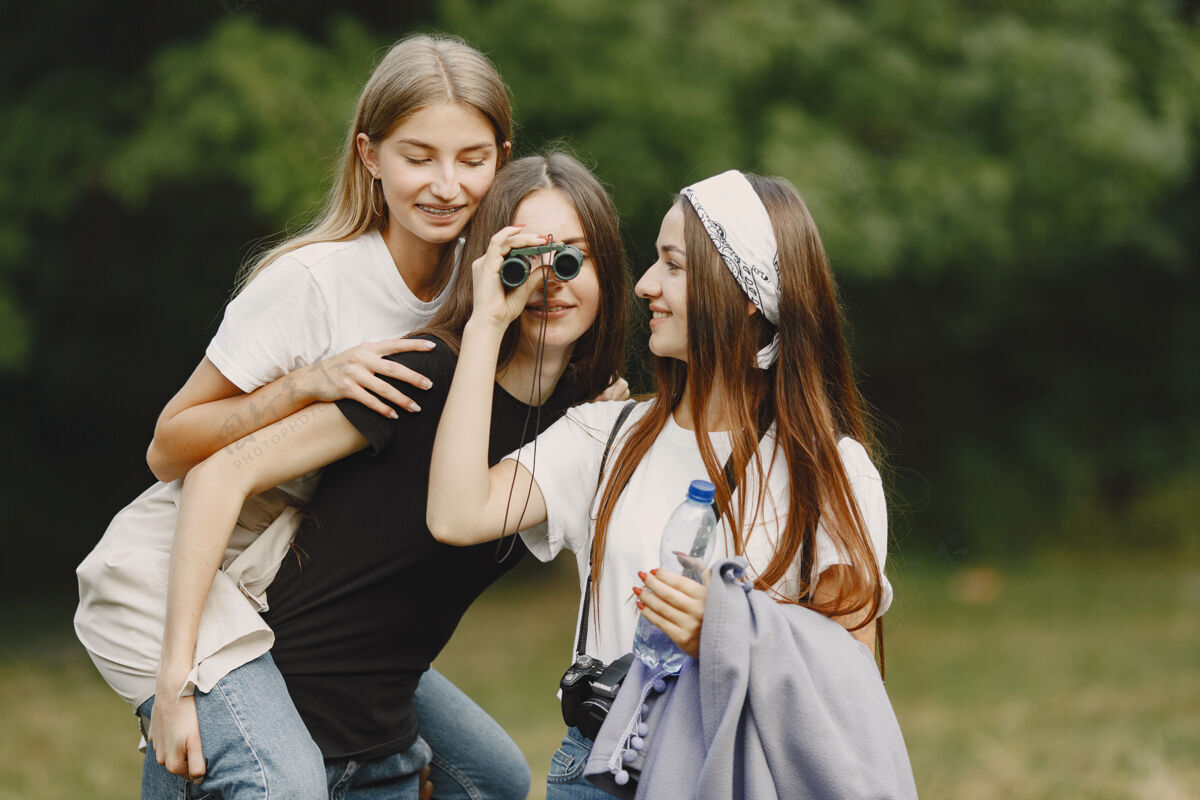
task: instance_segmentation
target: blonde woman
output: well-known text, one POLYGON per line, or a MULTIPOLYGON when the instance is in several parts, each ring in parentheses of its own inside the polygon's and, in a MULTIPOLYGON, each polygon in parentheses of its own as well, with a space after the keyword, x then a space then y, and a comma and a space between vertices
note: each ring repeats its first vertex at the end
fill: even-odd
MULTIPOLYGON (((309 230, 270 251, 248 270, 203 361, 161 414, 147 459, 159 482, 118 514, 78 572, 81 600, 75 630, 105 679, 138 712, 154 697, 156 730, 175 713, 195 718, 195 703, 216 704, 220 679, 239 666, 266 661, 274 636, 257 612, 266 605, 262 595, 298 522, 294 506, 308 502, 312 480, 292 480, 246 504, 200 620, 196 647, 186 652, 163 648, 168 562, 178 516, 182 475, 210 455, 233 445, 246 463, 274 446, 271 437, 254 438, 254 433, 315 402, 352 397, 386 418, 420 409, 389 377, 423 390, 427 378, 383 356, 427 347, 429 342, 398 338, 427 324, 444 300, 454 272, 460 237, 511 149, 512 117, 506 87, 488 59, 459 39, 416 34, 399 42, 385 55, 363 88, 325 210, 309 230)), ((257 753, 258 763, 218 769, 205 785, 229 798, 268 791, 279 797, 327 796, 319 751, 290 704, 277 703, 269 710, 245 708, 241 719, 230 705, 225 727, 199 728, 172 742, 155 741, 147 751, 145 797, 183 790, 184 778, 199 779, 220 762, 220 737, 241 735, 247 722, 278 733, 257 753)), ((418 714, 427 719, 437 797, 524 797, 530 777, 522 755, 500 727, 444 678, 430 672, 417 692, 418 714)), ((245 698, 287 697, 281 682, 267 670, 266 683, 242 694, 245 698)), ((167 629, 167 638, 189 638, 186 631, 167 629)))

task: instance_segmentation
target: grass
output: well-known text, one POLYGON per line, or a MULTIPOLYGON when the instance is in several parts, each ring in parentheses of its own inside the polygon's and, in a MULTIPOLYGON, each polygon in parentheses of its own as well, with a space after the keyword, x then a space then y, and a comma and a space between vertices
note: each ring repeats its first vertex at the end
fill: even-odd
MULTIPOLYGON (((887 618, 888 689, 907 742, 922 798, 1074 799, 1200 798, 1200 563, 1175 560, 1121 560, 1111 557, 1094 561, 1046 557, 1018 568, 908 562, 891 566, 897 600, 887 618)), ((129 798, 137 795, 140 766, 134 717, 102 682, 69 631, 70 610, 9 608, 0 651, 0 798, 129 798)), ((488 709, 509 730, 528 757, 534 774, 533 798, 543 797, 542 777, 563 730, 553 689, 570 656, 577 590, 572 564, 562 561, 548 567, 529 565, 493 589, 472 609, 437 666, 488 709)))
POLYGON ((925 797, 1014 798, 1200 798, 1200 564, 1049 559, 1018 570, 909 568, 898 571, 897 604, 889 621, 889 691, 905 734, 920 790, 925 797))

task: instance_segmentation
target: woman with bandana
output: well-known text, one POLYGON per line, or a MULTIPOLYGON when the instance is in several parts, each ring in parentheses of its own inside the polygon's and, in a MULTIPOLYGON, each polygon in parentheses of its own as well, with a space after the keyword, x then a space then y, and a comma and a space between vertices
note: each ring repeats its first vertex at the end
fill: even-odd
MULTIPOLYGON (((531 552, 548 561, 565 547, 575 552, 582 589, 578 652, 607 665, 631 650, 639 614, 658 626, 689 656, 699 656, 708 584, 655 569, 663 526, 694 478, 712 481, 720 520, 715 557, 742 556, 754 587, 782 603, 805 607, 829 618, 872 651, 879 619, 889 607, 893 593, 883 571, 888 533, 883 488, 871 456, 869 432, 845 343, 833 277, 814 222, 795 188, 788 181, 730 171, 685 188, 663 219, 656 246, 657 258, 635 286, 651 310, 649 348, 655 358, 657 389, 654 398, 631 406, 617 401, 573 409, 538 439, 489 470, 481 443, 487 441, 487 397, 500 335, 514 314, 493 277, 477 277, 474 314, 465 331, 460 361, 440 425, 433 458, 428 511, 431 531, 441 540, 463 545, 496 538, 546 520, 548 526, 521 533, 531 552)), ((593 741, 573 726, 552 761, 547 798, 607 797, 581 777, 593 741)), ((484 269, 499 270, 498 257, 484 269)))

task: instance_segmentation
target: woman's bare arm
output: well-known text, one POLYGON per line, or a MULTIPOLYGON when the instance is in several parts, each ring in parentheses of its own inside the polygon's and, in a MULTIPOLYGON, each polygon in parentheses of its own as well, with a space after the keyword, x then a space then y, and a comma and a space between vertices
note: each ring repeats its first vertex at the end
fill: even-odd
POLYGON ((367 440, 332 404, 318 404, 306 408, 262 430, 260 436, 271 445, 257 448, 253 459, 244 459, 242 448, 225 448, 194 467, 185 480, 169 570, 166 618, 150 734, 159 760, 172 772, 193 777, 204 774, 192 698, 176 698, 192 666, 201 614, 226 546, 246 498, 356 452, 366 446, 367 440))
POLYGON ((438 428, 431 465, 427 523, 436 540, 460 546, 494 539, 546 520, 546 509, 543 494, 528 469, 507 459, 489 470, 487 460, 493 390, 501 340, 509 323, 520 314, 538 282, 533 280, 505 294, 498 277, 502 253, 511 248, 544 242, 542 238, 520 233, 518 226, 503 228, 492 238, 487 252, 472 265, 475 295, 472 316, 464 330, 458 362, 438 428))
POLYGON ((363 344, 315 364, 298 369, 247 394, 226 378, 206 356, 159 416, 147 454, 147 464, 158 480, 169 481, 183 476, 187 471, 220 449, 315 402, 354 399, 384 416, 396 417, 396 412, 383 401, 390 401, 410 411, 420 411, 415 403, 379 376, 391 377, 427 389, 427 378, 383 356, 393 353, 432 348, 428 340, 399 338, 363 344))
POLYGON ((522 528, 546 521, 545 498, 529 471, 514 460, 506 460, 489 469, 487 459, 491 415, 492 385, 495 379, 496 357, 503 328, 497 334, 468 324, 463 337, 459 360, 438 428, 430 470, 430 492, 427 507, 427 523, 435 539, 448 544, 465 545, 496 539, 522 528))

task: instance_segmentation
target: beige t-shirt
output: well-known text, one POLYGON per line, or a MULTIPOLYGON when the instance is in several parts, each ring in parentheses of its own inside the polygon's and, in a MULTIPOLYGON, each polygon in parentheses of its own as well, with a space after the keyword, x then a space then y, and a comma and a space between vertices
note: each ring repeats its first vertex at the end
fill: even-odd
MULTIPOLYGON (((364 342, 402 336, 427 324, 447 293, 429 302, 419 300, 404 283, 379 232, 373 232, 348 241, 308 245, 276 260, 228 304, 221 326, 205 353, 222 374, 247 393, 300 367, 315 363, 364 342)), ((101 540, 77 569, 80 601, 75 617, 76 634, 111 687, 136 709, 155 692, 165 614, 169 557, 177 520, 181 483, 156 483, 115 516, 101 540)), ((180 691, 208 691, 223 675, 269 650, 275 638, 258 613, 266 607, 265 593, 298 525, 294 506, 308 501, 317 481, 312 474, 246 502, 205 605, 199 629, 194 668, 180 691)), ((230 422, 255 428, 254 420, 230 422)))

